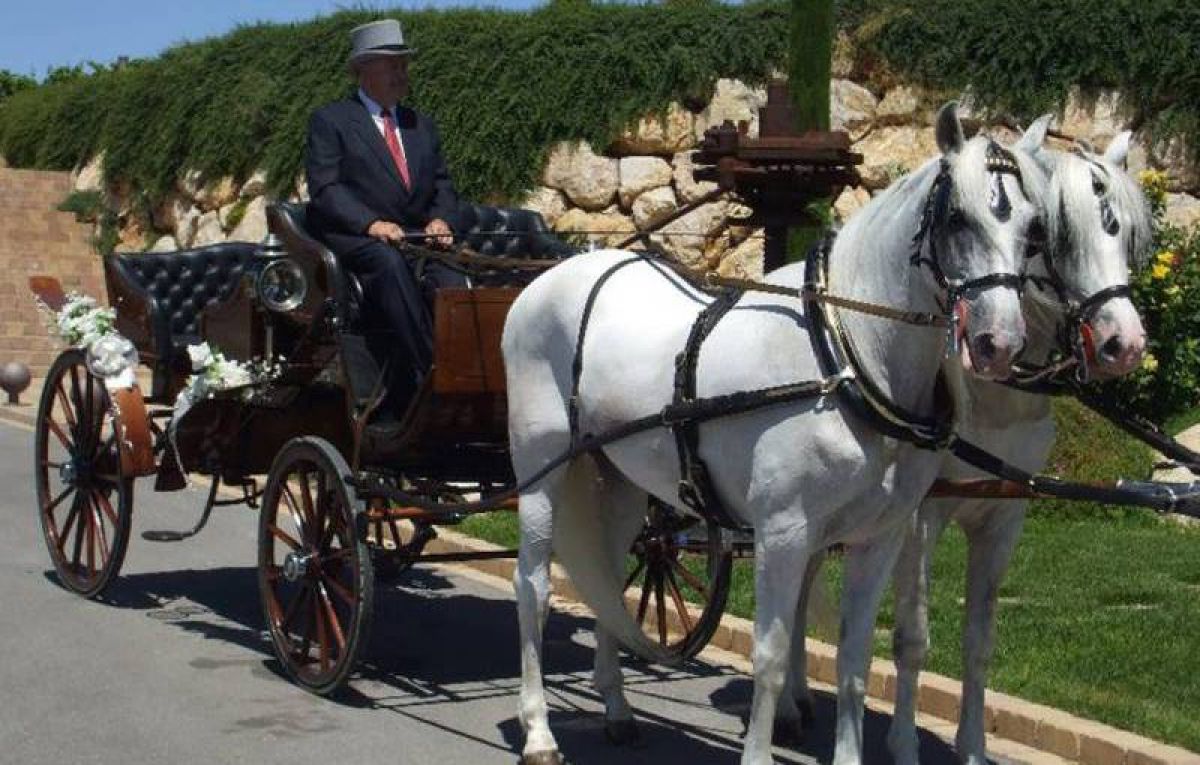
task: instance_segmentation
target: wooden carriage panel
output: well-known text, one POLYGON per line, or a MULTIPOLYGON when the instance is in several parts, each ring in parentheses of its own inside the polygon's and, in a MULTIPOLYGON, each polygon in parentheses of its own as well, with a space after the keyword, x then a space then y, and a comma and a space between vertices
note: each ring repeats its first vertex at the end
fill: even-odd
POLYGON ((437 291, 435 306, 433 391, 436 395, 501 394, 505 393, 505 377, 500 345, 504 324, 509 308, 521 291, 517 288, 448 288, 437 291))

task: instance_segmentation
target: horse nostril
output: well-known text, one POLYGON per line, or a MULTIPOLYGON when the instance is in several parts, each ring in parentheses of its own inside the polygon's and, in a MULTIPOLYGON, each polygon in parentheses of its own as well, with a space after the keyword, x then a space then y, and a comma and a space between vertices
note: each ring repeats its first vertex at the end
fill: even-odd
POLYGON ((1118 359, 1122 353, 1123 345, 1120 335, 1113 335, 1100 347, 1100 354, 1103 359, 1110 362, 1118 359))

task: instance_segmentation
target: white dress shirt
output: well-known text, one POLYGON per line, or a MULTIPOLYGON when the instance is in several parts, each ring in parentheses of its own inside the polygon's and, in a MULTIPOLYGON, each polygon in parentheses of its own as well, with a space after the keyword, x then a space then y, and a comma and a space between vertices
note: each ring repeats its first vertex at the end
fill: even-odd
MULTIPOLYGON (((357 95, 367 108, 377 129, 384 138, 386 144, 386 134, 384 120, 382 115, 383 107, 368 96, 360 87, 357 95)), ((392 108, 391 113, 395 127, 393 133, 397 140, 402 155, 407 165, 407 157, 398 123, 396 109, 392 108)))

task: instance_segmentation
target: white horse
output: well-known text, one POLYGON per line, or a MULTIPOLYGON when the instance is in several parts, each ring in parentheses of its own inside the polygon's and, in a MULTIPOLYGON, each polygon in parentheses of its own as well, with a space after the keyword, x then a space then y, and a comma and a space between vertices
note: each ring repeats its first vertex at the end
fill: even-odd
MULTIPOLYGON (((1129 264, 1151 240, 1149 209, 1137 185, 1122 169, 1129 147, 1130 133, 1119 134, 1102 157, 1081 146, 1068 154, 1041 148, 1051 119, 1049 114, 1034 122, 1017 147, 1033 155, 1050 176, 1044 201, 1046 241, 1035 251, 1022 305, 1028 329, 1024 360, 1035 366, 1046 365, 1065 339, 1082 344, 1083 362, 1096 377, 1123 376, 1138 366, 1145 348, 1145 333, 1138 314, 1122 287, 1128 285, 1129 264)), ((894 650, 897 666, 897 696, 887 743, 899 765, 913 765, 919 760, 915 720, 918 675, 928 650, 928 575, 933 546, 950 519, 957 521, 968 536, 969 552, 963 642, 963 691, 956 745, 960 758, 969 765, 986 764, 983 710, 986 669, 994 648, 995 607, 999 587, 1021 529, 1028 502, 1016 499, 925 499, 912 523, 895 571, 896 616, 894 650)), ((1044 469, 1055 434, 1049 398, 966 376, 949 367, 964 398, 958 430, 964 438, 1030 473, 1044 469)), ((820 562, 818 557, 810 567, 797 615, 799 624, 790 681, 802 710, 812 710, 812 701, 807 688, 803 625, 806 597, 820 562)), ((955 479, 990 477, 948 455, 940 477, 955 479)), ((772 280, 784 275, 791 267, 772 273, 772 280)))
MULTIPOLYGON (((864 683, 875 611, 901 545, 904 529, 942 464, 941 454, 880 435, 828 396, 707 422, 701 426, 700 454, 707 463, 715 490, 730 513, 755 529, 756 576, 753 701, 742 763, 769 764, 775 720, 798 727, 800 712, 790 694, 781 699, 803 571, 812 555, 835 542, 847 545, 847 609, 839 658, 839 708, 835 763, 860 762, 864 683)), ((936 130, 941 156, 881 194, 857 215, 832 248, 829 290, 871 303, 958 315, 963 364, 980 376, 1004 376, 1023 343, 1024 325, 1014 278, 1023 265, 1026 229, 1038 214, 1030 199, 1041 198, 1043 177, 1033 160, 1018 151, 1010 159, 1020 174, 997 170, 994 144, 981 136, 967 142, 952 104, 939 113, 936 130)), ((511 453, 517 480, 525 482, 572 444, 571 411, 577 413, 578 433, 599 433, 660 410, 673 399, 674 362, 708 296, 646 259, 612 270, 630 254, 605 250, 571 259, 535 280, 511 307, 502 342, 508 385, 511 453), (577 398, 572 398, 576 344, 583 337, 577 398), (590 321, 581 335, 583 316, 590 305, 590 321)), ((597 614, 596 686, 604 700, 610 729, 622 736, 632 730, 632 712, 622 693, 617 641, 652 659, 661 656, 623 606, 623 559, 641 526, 648 493, 677 507, 680 466, 672 431, 656 427, 571 460, 525 489, 520 496, 521 543, 515 582, 521 635, 522 683, 518 717, 527 735, 522 760, 527 765, 562 761, 548 723, 541 668, 541 637, 548 606, 550 553, 557 553, 582 597, 597 614)), ((707 338, 698 359, 697 396, 710 396, 823 378, 805 328, 809 307, 800 300, 748 293, 707 338)), ((931 414, 946 332, 840 310, 841 321, 861 360, 861 369, 893 403, 911 412, 931 414)))

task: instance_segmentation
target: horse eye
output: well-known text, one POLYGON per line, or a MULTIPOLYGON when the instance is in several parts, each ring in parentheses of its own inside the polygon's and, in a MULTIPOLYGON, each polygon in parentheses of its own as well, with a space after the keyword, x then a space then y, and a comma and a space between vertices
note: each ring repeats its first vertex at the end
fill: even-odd
POLYGON ((1096 196, 1101 197, 1106 194, 1106 188, 1102 180, 1093 174, 1092 179, 1092 185, 1093 191, 1096 196))

